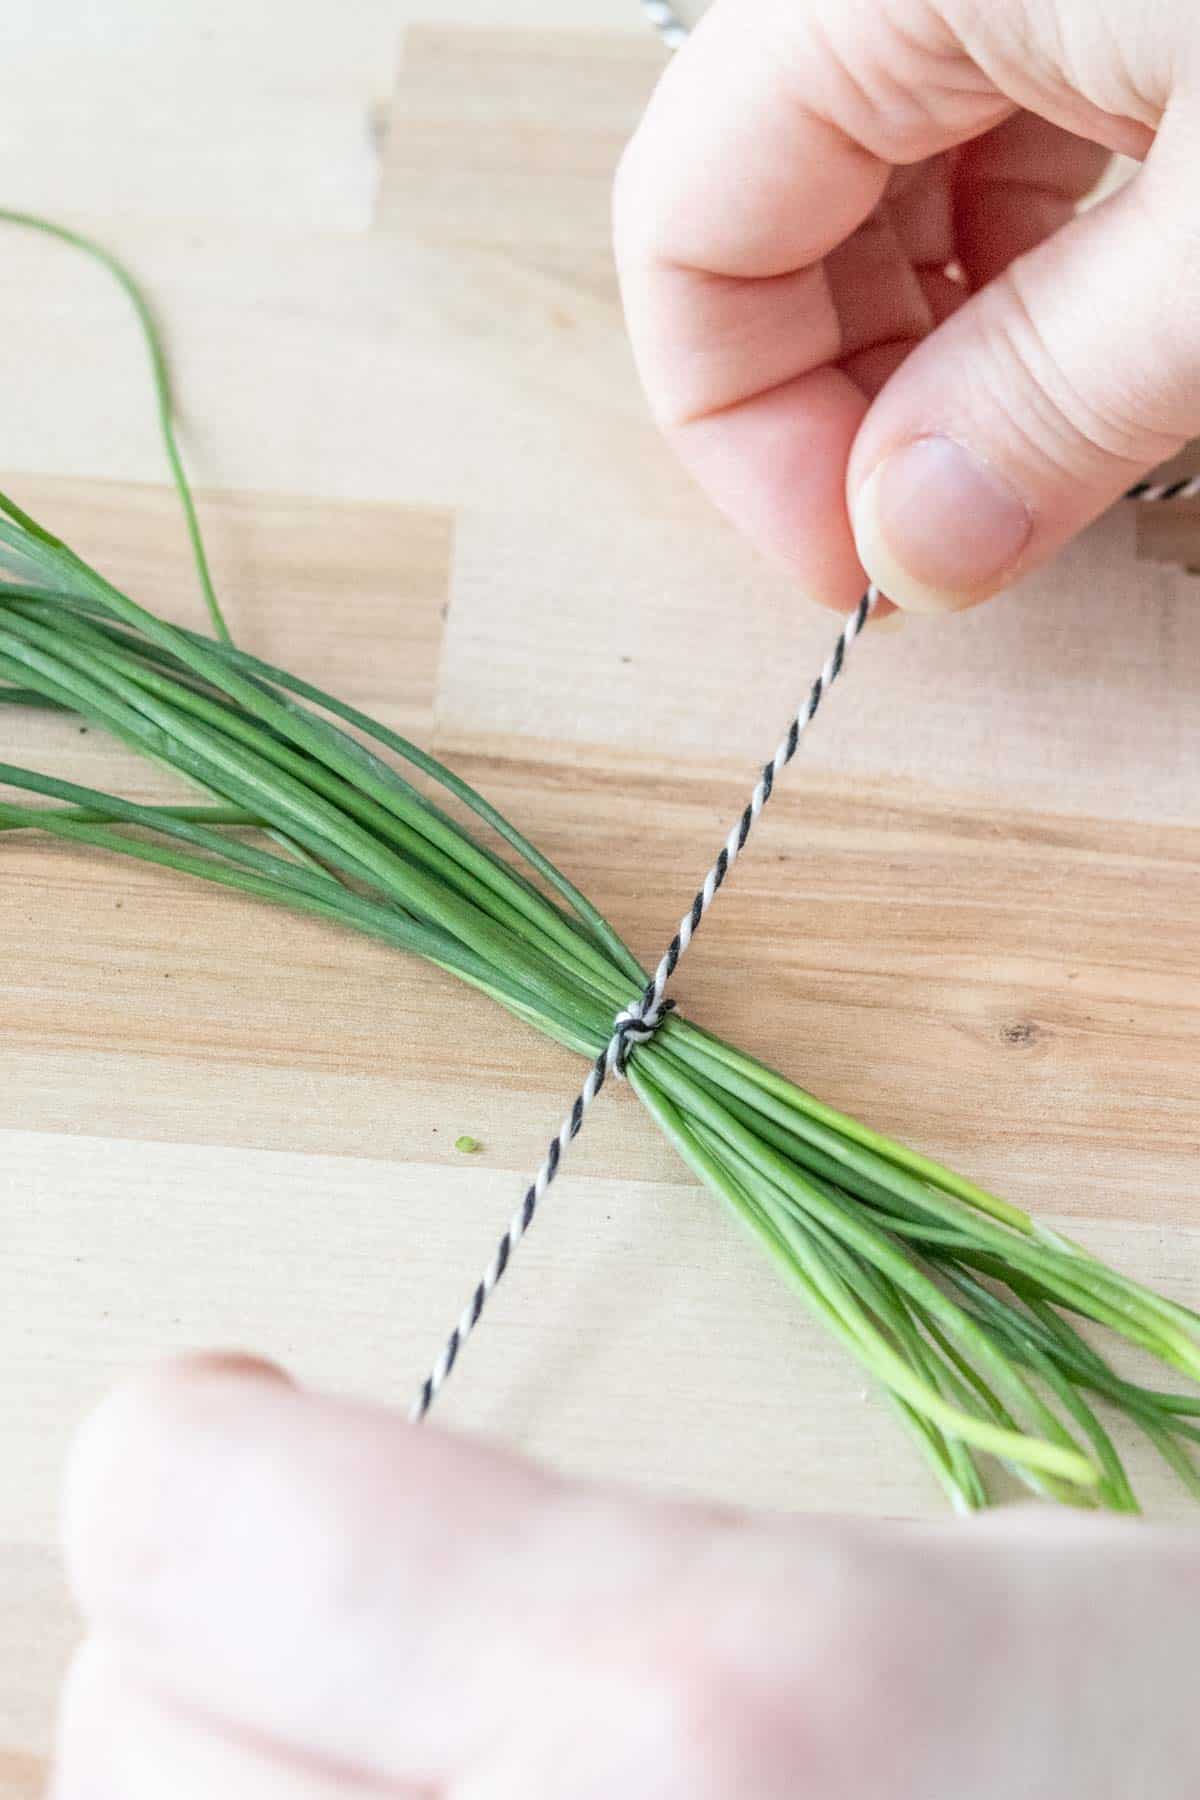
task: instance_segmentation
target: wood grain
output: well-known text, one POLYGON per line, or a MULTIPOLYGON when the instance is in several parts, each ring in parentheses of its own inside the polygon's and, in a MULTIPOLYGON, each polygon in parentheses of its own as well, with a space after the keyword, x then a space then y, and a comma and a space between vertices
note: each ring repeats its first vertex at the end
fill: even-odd
MULTIPOLYGON (((561 861, 647 957, 655 954, 830 636, 831 621, 747 552, 684 481, 647 422, 625 343, 604 241, 609 172, 663 59, 625 10, 588 0, 565 31, 543 0, 455 0, 433 21, 410 7, 398 82, 395 8, 357 0, 336 32, 313 3, 144 13, 118 0, 55 31, 30 7, 20 56, 0 65, 6 119, 31 137, 11 194, 97 228, 136 264, 168 325, 204 518, 237 636, 429 741, 561 861), (86 61, 99 98, 79 101, 95 157, 57 143, 86 61)), ((56 1685, 74 1630, 55 1551, 55 1498, 70 1432, 111 1381, 176 1347, 251 1344, 318 1384, 405 1401, 576 1080, 577 1064, 468 992, 372 943, 161 875, 21 837, 0 843, 0 1251, 0 1797, 31 1800, 44 1775, 56 1685), (468 1160, 452 1149, 462 1131, 485 1146, 468 1160)), ((830 1099, 982 1177, 1173 1294, 1200 1299, 1195 1153, 1200 1023, 1195 590, 1119 510, 1020 594, 968 617, 870 638, 679 976, 682 1006, 830 1099)), ((939 1497, 883 1408, 623 1095, 604 1098, 487 1328, 447 1392, 446 1415, 573 1469, 752 1504, 928 1514, 939 1497)), ((201 616, 153 434, 141 363, 117 296, 51 246, 10 234, 0 301, 6 404, 0 411, 1 483, 147 602, 191 622, 201 616)), ((0 753, 137 796, 165 794, 170 779, 70 721, 20 712, 0 717, 0 753)), ((1153 1511, 1183 1516, 1169 1483, 1135 1450, 1133 1467, 1153 1511)))
POLYGON ((528 264, 553 269, 561 279, 616 297, 610 249, 610 195, 613 167, 668 54, 648 32, 632 40, 606 33, 490 31, 414 27, 407 33, 402 80, 388 132, 376 217, 379 230, 419 234, 436 241, 521 253, 528 264))

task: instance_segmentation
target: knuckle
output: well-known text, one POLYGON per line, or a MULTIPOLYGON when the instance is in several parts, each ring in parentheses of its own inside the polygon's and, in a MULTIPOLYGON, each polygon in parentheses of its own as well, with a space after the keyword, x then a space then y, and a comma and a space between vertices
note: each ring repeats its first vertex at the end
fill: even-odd
POLYGON ((988 376, 995 386, 990 398, 1021 430, 1037 454, 1070 477, 1083 472, 1105 478, 1112 461, 1148 467, 1173 455, 1196 424, 1200 402, 1196 381, 1175 363, 1171 382, 1165 382, 1157 350, 1148 358, 1129 357, 1099 367, 1091 354, 1086 330, 1070 342, 1048 325, 1025 277, 1033 256, 1019 258, 980 296, 992 317, 984 320, 985 333, 998 348, 988 376), (1020 395, 1021 417, 1017 419, 1013 396, 1020 395))
POLYGON ((840 8, 808 6, 807 27, 813 52, 823 67, 831 120, 842 132, 888 164, 909 164, 943 149, 947 136, 983 128, 1003 106, 990 82, 983 78, 934 5, 853 0, 840 8))

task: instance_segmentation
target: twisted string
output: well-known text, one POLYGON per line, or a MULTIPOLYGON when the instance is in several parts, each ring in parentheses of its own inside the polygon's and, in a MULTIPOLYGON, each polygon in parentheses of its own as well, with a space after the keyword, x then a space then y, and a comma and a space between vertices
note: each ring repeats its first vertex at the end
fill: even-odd
POLYGON ((534 1221, 541 1200, 558 1173, 564 1154, 581 1129, 586 1112, 612 1074, 621 1079, 629 1056, 652 1039, 674 1004, 666 995, 667 984, 748 840, 751 829, 772 795, 778 777, 795 756, 802 737, 816 715, 825 695, 842 673, 847 652, 861 633, 879 597, 873 585, 847 618, 830 655, 789 724, 773 756, 763 765, 757 782, 638 1001, 617 1015, 609 1041, 597 1058, 511 1220, 412 1405, 410 1419, 416 1423, 425 1417, 456 1363, 465 1342, 476 1327, 489 1298, 510 1264, 514 1252, 534 1221))
MULTIPOLYGON (((666 986, 747 841, 751 829, 770 798, 777 779, 796 754, 802 735, 812 722, 827 691, 840 676, 847 653, 863 629, 879 597, 873 584, 847 619, 832 652, 769 761, 764 764, 754 789, 638 1001, 615 1016, 611 1039, 597 1057, 538 1170, 413 1403, 409 1418, 416 1423, 425 1417, 456 1363, 466 1340, 476 1328, 488 1300, 510 1264, 514 1251, 527 1233, 572 1141, 578 1136, 588 1109, 611 1075, 622 1080, 628 1057, 651 1040, 675 1004, 666 995, 666 986)), ((1200 497, 1200 475, 1168 483, 1143 480, 1128 491, 1127 499, 1153 503, 1200 497)), ((669 48, 675 51, 686 39, 688 31, 666 0, 639 0, 645 17, 669 48)))
POLYGON ((1200 497, 1200 473, 1193 476, 1165 483, 1146 480, 1139 483, 1127 491, 1125 498, 1146 503, 1154 503, 1184 500, 1200 497))

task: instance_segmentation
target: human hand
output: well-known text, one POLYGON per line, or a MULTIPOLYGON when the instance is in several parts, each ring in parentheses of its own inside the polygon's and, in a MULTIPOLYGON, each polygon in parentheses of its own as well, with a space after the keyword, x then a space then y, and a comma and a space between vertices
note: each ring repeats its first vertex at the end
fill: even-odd
POLYGON ((812 596, 841 609, 855 603, 866 573, 899 605, 924 612, 971 605, 1047 559, 1148 469, 1176 452, 1200 426, 1200 41, 1194 9, 1172 0, 719 0, 670 65, 622 162, 615 193, 615 243, 632 343, 654 412, 678 454, 710 496, 761 548, 787 560, 812 596), (1076 203, 1095 185, 1111 150, 1146 160, 1129 185, 1076 217, 1076 203))
POLYGON ((504 1453, 406 1424, 383 1410, 305 1395, 259 1364, 188 1362, 118 1392, 85 1427, 69 1476, 65 1518, 69 1560, 89 1630, 64 1697, 56 1800, 329 1800, 334 1796, 474 1800, 976 1800, 1182 1799, 1195 1793, 1200 1727, 1193 1691, 1200 1546, 1195 1537, 1039 1512, 936 1527, 755 1516, 647 1499, 556 1478, 504 1453))

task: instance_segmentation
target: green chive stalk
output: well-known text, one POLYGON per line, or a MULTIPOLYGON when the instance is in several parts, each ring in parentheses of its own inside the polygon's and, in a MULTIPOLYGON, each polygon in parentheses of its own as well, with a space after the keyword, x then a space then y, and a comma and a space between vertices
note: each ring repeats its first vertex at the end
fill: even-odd
MULTIPOLYGON (((38 830, 93 851, 139 859, 373 936, 478 988, 521 1020, 590 1060, 607 1044, 615 1014, 639 998, 648 976, 611 924, 511 822, 436 758, 364 713, 230 642, 204 558, 200 527, 173 436, 165 360, 149 308, 127 273, 98 247, 36 219, 0 214, 63 238, 106 262, 132 299, 150 350, 161 424, 215 635, 172 625, 132 600, 8 498, 0 495, 0 701, 14 721, 30 705, 66 710, 205 790, 204 803, 147 806, 8 762, 0 763, 0 832, 38 830)), ((882 1388, 957 1508, 986 1506, 989 1465, 1000 1463, 1041 1496, 1073 1505, 1136 1512, 1137 1501, 1101 1411, 1139 1430, 1189 1489, 1199 1494, 1200 1395, 1167 1391, 1120 1375, 1081 1326, 1098 1327, 1174 1373, 1200 1380, 1200 1316, 1145 1289, 997 1196, 823 1104, 788 1079, 675 1014, 629 1056, 628 1084, 692 1171, 765 1250, 811 1310, 882 1388)))

